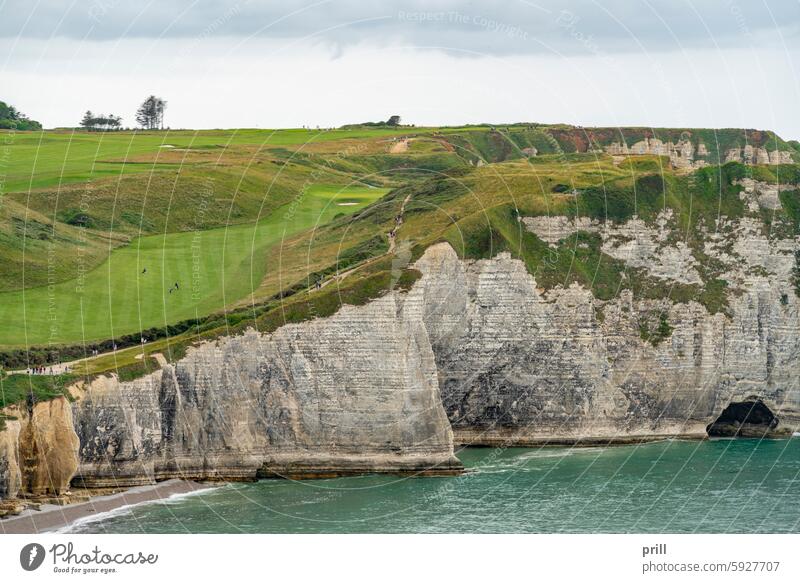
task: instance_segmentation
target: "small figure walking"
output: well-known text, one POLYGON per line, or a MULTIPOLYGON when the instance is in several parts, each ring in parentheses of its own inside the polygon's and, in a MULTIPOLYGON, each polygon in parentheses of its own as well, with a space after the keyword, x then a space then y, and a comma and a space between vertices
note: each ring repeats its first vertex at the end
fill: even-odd
POLYGON ((146 267, 142 270, 142 274, 145 274, 147 272, 147 268, 146 267))

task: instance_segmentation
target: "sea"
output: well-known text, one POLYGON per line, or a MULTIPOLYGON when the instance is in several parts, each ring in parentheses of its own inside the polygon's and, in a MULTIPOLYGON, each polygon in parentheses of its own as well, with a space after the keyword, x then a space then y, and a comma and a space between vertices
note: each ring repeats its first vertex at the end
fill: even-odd
POLYGON ((600 447, 488 448, 466 448, 456 452, 468 471, 459 477, 366 476, 304 481, 277 480, 221 485, 164 500, 122 508, 72 524, 66 532, 85 533, 795 533, 800 531, 800 437, 783 440, 742 439, 695 441, 667 441, 637 445, 600 447))

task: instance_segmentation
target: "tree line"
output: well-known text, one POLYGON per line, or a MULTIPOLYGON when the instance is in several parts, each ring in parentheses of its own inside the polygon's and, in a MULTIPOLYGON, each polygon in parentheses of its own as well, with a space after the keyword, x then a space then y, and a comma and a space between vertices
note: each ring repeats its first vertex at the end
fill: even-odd
POLYGON ((111 131, 121 129, 122 118, 113 114, 106 116, 105 114, 95 115, 88 109, 79 125, 89 131, 111 131))
POLYGON ((30 119, 24 114, 19 111, 13 106, 9 105, 0 100, 0 129, 9 129, 25 131, 26 130, 41 130, 42 126, 40 122, 30 119))
MULTIPOLYGON (((167 102, 161 98, 152 95, 147 97, 137 110, 135 117, 136 123, 142 128, 148 130, 164 129, 164 114, 167 104, 167 102)), ((104 114, 94 115, 90 109, 84 115, 79 125, 89 131, 116 131, 122 129, 122 117, 111 114, 108 115, 104 114)))

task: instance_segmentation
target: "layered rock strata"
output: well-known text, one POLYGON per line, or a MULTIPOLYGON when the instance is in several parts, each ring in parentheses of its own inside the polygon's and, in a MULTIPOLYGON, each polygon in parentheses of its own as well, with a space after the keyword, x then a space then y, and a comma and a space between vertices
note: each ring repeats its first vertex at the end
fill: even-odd
POLYGON ((68 490, 70 482, 77 469, 79 441, 75 433, 71 405, 64 396, 46 402, 6 408, 5 412, 8 417, 5 421, 5 430, 0 431, 0 498, 12 498, 20 494, 36 496, 49 494, 58 496, 68 490))
MULTIPOLYGON (((346 306, 332 317, 282 327, 271 335, 249 332, 198 346, 180 361, 134 381, 120 382, 115 376, 101 377, 80 388, 71 409, 66 407, 73 447, 59 452, 65 463, 72 463, 73 484, 94 487, 141 485, 168 478, 246 480, 272 476, 299 478, 375 472, 441 475, 459 473, 463 468, 453 453, 453 436, 439 395, 434 356, 421 318, 423 306, 401 293, 391 293, 363 307, 346 306)), ((28 441, 11 421, 8 429, 0 434, 0 480, 6 496, 30 491, 17 477, 28 441)), ((50 466, 42 465, 38 472, 45 474, 50 466)))
MULTIPOLYGON (((657 138, 646 138, 629 146, 623 142, 614 142, 604 147, 606 153, 617 156, 638 155, 651 155, 668 156, 672 167, 678 169, 690 170, 706 166, 707 162, 703 158, 709 155, 706 145, 700 141, 695 149, 694 143, 687 139, 682 139, 675 142, 669 141, 665 142, 657 138)), ((791 152, 776 150, 769 151, 765 148, 747 145, 740 148, 731 148, 726 151, 724 157, 724 163, 735 161, 750 165, 756 164, 763 165, 791 164, 793 160, 791 152)), ((715 159, 711 163, 718 163, 715 159)))
POLYGON ((431 247, 416 265, 425 275, 412 292, 424 295, 425 321, 436 357, 442 398, 458 442, 488 445, 524 445, 541 443, 626 442, 677 436, 704 437, 707 429, 730 403, 758 399, 777 416, 776 435, 794 432, 800 423, 800 318, 797 299, 784 274, 753 276, 731 300, 731 316, 710 313, 699 303, 674 304, 669 300, 637 300, 627 290, 608 303, 597 300, 589 291, 577 285, 546 291, 539 289, 522 262, 503 253, 491 260, 461 261, 447 244, 431 247), (641 339, 642 322, 658 322, 662 316, 669 324, 670 334, 657 344, 641 339))

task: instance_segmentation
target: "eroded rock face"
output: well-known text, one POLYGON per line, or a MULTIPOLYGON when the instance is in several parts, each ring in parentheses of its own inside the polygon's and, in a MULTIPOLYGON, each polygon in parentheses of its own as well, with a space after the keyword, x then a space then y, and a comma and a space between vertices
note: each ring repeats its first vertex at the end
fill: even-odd
POLYGON ((761 208, 769 210, 779 210, 783 208, 780 199, 780 191, 792 191, 797 190, 797 185, 781 184, 774 184, 755 180, 751 178, 744 178, 733 182, 743 187, 740 193, 740 199, 747 203, 749 212, 756 212, 761 208))
POLYGON ((452 433, 439 396, 434 357, 421 319, 422 305, 402 294, 392 293, 363 307, 346 306, 332 317, 283 327, 268 337, 253 331, 200 346, 177 363, 136 381, 121 384, 114 378, 98 379, 75 405, 75 427, 80 438, 80 467, 76 479, 87 485, 136 485, 170 477, 240 479, 272 475, 297 477, 335 475, 373 471, 388 472, 453 473, 462 467, 454 456, 452 433))
POLYGON ((573 236, 580 231, 590 233, 599 232, 602 239, 602 251, 609 256, 624 262, 631 267, 643 270, 652 277, 684 284, 703 284, 702 279, 696 268, 698 262, 685 242, 674 239, 674 232, 668 225, 673 220, 673 211, 669 209, 658 214, 655 225, 650 225, 636 216, 622 223, 602 222, 587 217, 547 216, 524 217, 520 219, 527 229, 554 248, 557 242, 573 236))
POLYGON ((556 243, 573 235, 579 231, 590 232, 597 232, 601 230, 601 225, 599 221, 585 217, 580 217, 574 218, 561 215, 523 217, 520 219, 527 229, 535 234, 542 240, 554 247, 556 243))
POLYGON ((742 148, 737 148, 729 149, 725 155, 725 163, 733 161, 750 165, 755 164, 759 164, 763 165, 770 164, 789 164, 794 161, 790 152, 777 150, 769 151, 762 147, 755 147, 751 145, 747 145, 742 148))
POLYGON ((629 148, 626 143, 614 142, 605 147, 605 151, 612 155, 651 155, 668 156, 672 167, 679 169, 701 168, 707 164, 704 160, 696 160, 695 155, 707 156, 708 152, 705 144, 699 142, 697 152, 691 141, 687 139, 681 139, 674 143, 670 141, 665 142, 657 138, 646 138, 633 144, 629 148))
POLYGON ((21 477, 19 465, 19 458, 17 449, 19 432, 19 422, 14 422, 6 421, 4 430, 0 432, 0 499, 15 497, 19 491, 21 486, 21 477))
POLYGON ((607 441, 621 442, 672 436, 705 436, 707 426, 732 402, 756 394, 776 415, 783 427, 794 431, 800 422, 800 392, 795 381, 800 375, 800 319, 797 298, 785 279, 762 277, 749 280, 739 295, 732 297, 732 317, 709 313, 700 303, 673 304, 668 300, 635 300, 627 290, 611 301, 601 302, 580 286, 541 291, 522 263, 503 253, 491 260, 461 261, 446 243, 429 248, 416 265, 425 275, 410 293, 424 295, 425 320, 437 360, 442 397, 458 441, 465 443, 520 445, 544 442, 607 441), (639 337, 640 321, 664 314, 672 333, 655 346, 639 337))
POLYGON ((0 433, 0 498, 12 498, 20 494, 37 496, 47 494, 60 495, 67 490, 78 465, 78 438, 73 428, 73 420, 70 404, 63 396, 49 401, 35 404, 31 407, 13 407, 5 410, 15 419, 6 421, 6 429, 0 433))

